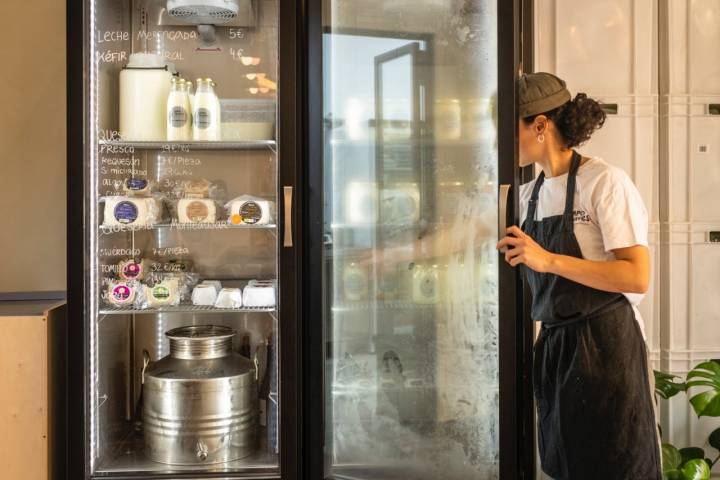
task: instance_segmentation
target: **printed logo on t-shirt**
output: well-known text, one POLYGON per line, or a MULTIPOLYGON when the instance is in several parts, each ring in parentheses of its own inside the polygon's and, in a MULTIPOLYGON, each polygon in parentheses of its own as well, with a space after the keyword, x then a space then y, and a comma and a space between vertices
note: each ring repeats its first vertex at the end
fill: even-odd
POLYGON ((591 219, 589 215, 586 211, 582 210, 574 210, 573 213, 573 219, 574 223, 590 223, 591 219))

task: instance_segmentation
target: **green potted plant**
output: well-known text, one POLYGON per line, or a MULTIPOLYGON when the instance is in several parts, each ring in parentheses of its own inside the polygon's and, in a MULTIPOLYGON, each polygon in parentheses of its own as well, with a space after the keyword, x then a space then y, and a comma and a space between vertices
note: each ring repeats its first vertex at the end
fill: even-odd
MULTIPOLYGON (((720 417, 720 360, 711 360, 697 365, 688 373, 685 382, 678 381, 679 377, 663 372, 655 371, 656 384, 655 393, 664 399, 668 399, 682 392, 688 394, 690 403, 698 417, 720 417)), ((706 480, 710 478, 712 468, 720 459, 720 426, 711 432, 708 439, 709 445, 717 451, 708 456, 703 448, 692 446, 679 448, 669 443, 662 443, 662 465, 664 478, 668 480, 706 480)))

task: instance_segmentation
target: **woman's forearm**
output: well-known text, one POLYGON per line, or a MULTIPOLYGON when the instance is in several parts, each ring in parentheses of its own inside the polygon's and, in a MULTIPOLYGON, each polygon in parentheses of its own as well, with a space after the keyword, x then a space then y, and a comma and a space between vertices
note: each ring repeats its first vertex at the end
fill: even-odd
POLYGON ((650 271, 650 264, 648 248, 640 244, 629 247, 612 249, 615 259, 607 261, 595 261, 549 252, 542 247, 530 236, 516 226, 512 226, 507 230, 508 235, 499 241, 496 247, 501 250, 506 246, 505 257, 506 261, 513 266, 524 264, 532 270, 542 273, 551 273, 595 289, 618 293, 645 293, 648 287, 650 271))
POLYGON ((648 287, 648 272, 642 271, 643 267, 629 260, 593 261, 564 255, 552 254, 546 271, 598 290, 621 293, 645 293, 648 287))
POLYGON ((380 246, 374 254, 381 255, 386 261, 397 262, 410 261, 419 262, 444 257, 464 251, 468 248, 476 248, 486 242, 496 234, 492 227, 493 223, 484 218, 479 221, 473 222, 466 226, 454 230, 447 226, 440 226, 429 231, 420 237, 406 244, 388 247, 380 246))

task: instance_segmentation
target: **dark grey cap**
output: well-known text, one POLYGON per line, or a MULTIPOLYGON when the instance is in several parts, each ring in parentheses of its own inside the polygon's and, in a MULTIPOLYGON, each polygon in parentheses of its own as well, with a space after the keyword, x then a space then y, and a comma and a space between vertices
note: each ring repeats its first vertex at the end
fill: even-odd
POLYGON ((545 72, 540 72, 536 73, 522 74, 518 80, 519 108, 519 117, 524 118, 529 117, 550 111, 562 105, 571 100, 571 96, 564 81, 556 76, 545 72))

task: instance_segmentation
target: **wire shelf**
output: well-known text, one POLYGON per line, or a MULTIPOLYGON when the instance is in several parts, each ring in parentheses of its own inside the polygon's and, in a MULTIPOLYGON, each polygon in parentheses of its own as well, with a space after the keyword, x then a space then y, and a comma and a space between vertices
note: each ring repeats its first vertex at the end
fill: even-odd
POLYGON ((148 230, 171 229, 181 231, 210 230, 276 230, 277 224, 251 225, 235 225, 223 222, 205 223, 182 223, 173 222, 169 223, 159 223, 152 225, 133 226, 129 225, 115 225, 111 226, 105 225, 99 225, 101 232, 106 234, 110 233, 133 232, 148 230))
POLYGON ((197 151, 200 150, 251 150, 270 149, 274 150, 277 143, 273 140, 243 141, 133 141, 111 140, 101 140, 98 145, 113 147, 132 148, 142 150, 158 150, 172 152, 197 151))
POLYGON ((171 306, 156 308, 141 309, 132 307, 121 307, 105 306, 98 311, 103 315, 151 314, 168 313, 206 313, 210 314, 217 313, 271 313, 276 311, 276 307, 252 307, 230 308, 217 308, 213 306, 204 306, 188 304, 184 304, 176 306, 171 306))

